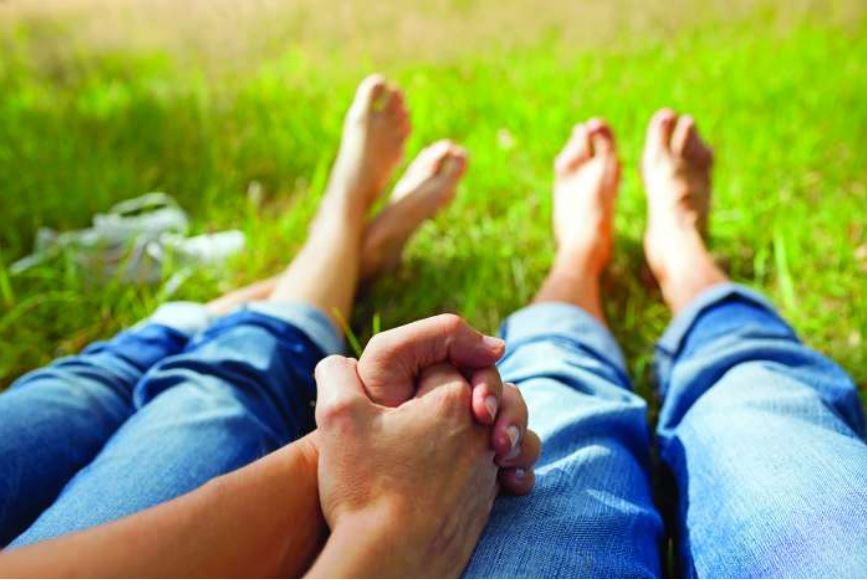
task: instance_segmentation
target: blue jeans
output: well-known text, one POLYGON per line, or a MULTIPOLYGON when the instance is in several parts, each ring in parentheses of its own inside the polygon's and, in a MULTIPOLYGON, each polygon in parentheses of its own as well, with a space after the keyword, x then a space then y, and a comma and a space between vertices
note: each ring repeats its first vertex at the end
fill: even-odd
MULTIPOLYGON (((863 411, 853 382, 834 363, 804 346, 763 297, 730 283, 709 290, 674 320, 658 345, 657 372, 663 402, 656 436, 667 486, 660 490, 673 506, 668 525, 675 540, 678 574, 693 577, 867 577, 867 449, 863 411)), ((656 576, 662 573, 663 520, 652 499, 649 431, 644 402, 630 391, 622 356, 609 331, 576 306, 553 303, 530 306, 509 317, 502 330, 508 349, 500 366, 504 379, 518 383, 530 409, 530 423, 543 439, 543 455, 537 467, 537 487, 529 498, 503 498, 497 501, 489 525, 465 573, 468 577, 615 577, 656 576)))
POLYGON ((202 308, 177 304, 160 310, 150 320, 104 343, 93 344, 80 355, 63 359, 19 379, 0 399, 0 533, 1 545, 21 546, 111 521, 177 497, 216 477, 249 463, 314 429, 314 367, 324 355, 342 350, 342 339, 322 312, 302 304, 260 304, 210 323, 202 308))
MULTIPOLYGON (((30 543, 127 515, 183 493, 294 438, 311 428, 312 368, 325 353, 340 350, 339 341, 322 314, 299 306, 285 312, 245 311, 223 319, 195 338, 152 322, 96 349, 25 377, 0 400, 0 485, 6 486, 0 518, 0 532, 11 538, 44 510, 13 545, 30 543), (89 421, 65 421, 64 403, 77 400, 81 416, 109 414, 98 429, 89 421), (82 368, 68 376, 51 377, 51 369, 73 361, 82 368), (127 393, 128 404, 112 403, 105 390, 127 393), (34 490, 45 490, 27 509, 17 507, 34 490), (145 344, 160 343, 166 358, 159 360, 157 348, 147 358, 145 344), (112 389, 82 388, 89 380, 112 389), (91 362, 86 358, 101 353, 105 359, 91 362), (119 372, 127 363, 140 371, 119 372)), ((864 421, 854 385, 836 365, 803 346, 762 297, 728 284, 706 293, 675 321, 659 345, 658 368, 663 401, 658 434, 661 459, 674 484, 666 493, 674 503, 670 524, 684 576, 867 576, 867 451, 864 421)), ((501 498, 466 572, 466 576, 656 576, 662 573, 661 555, 666 533, 651 490, 650 434, 644 401, 631 392, 620 352, 609 332, 577 306, 543 303, 518 311, 503 326, 509 350, 500 365, 504 377, 519 384, 530 408, 531 424, 544 440, 536 488, 529 498, 501 498)))

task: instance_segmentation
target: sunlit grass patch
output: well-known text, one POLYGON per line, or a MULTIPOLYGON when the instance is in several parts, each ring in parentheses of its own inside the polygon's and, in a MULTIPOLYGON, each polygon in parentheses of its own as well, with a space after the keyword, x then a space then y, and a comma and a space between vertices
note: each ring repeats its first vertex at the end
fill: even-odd
MULTIPOLYGON (((641 241, 645 207, 636 169, 646 123, 653 110, 664 105, 691 112, 717 153, 713 246, 735 278, 767 291, 809 344, 836 358, 867 388, 867 309, 862 305, 867 269, 867 107, 867 45, 862 18, 842 24, 812 18, 781 28, 776 13, 759 11, 728 21, 694 19, 666 37, 656 29, 624 40, 574 47, 570 30, 533 26, 534 33, 511 46, 453 49, 440 61, 423 52, 393 55, 380 48, 355 54, 310 41, 291 43, 219 74, 156 43, 126 50, 107 40, 98 51, 81 39, 65 52, 39 53, 45 42, 22 24, 6 41, 16 49, 0 53, 0 195, 6 220, 0 235, 0 262, 5 267, 29 250, 36 227, 77 228, 118 200, 158 189, 174 195, 192 213, 197 232, 238 226, 248 234, 249 251, 222 272, 201 272, 183 286, 177 297, 199 299, 274 272, 289 260, 303 239, 334 154, 343 113, 360 75, 376 66, 395 78, 406 88, 415 128, 407 159, 427 143, 445 135, 463 142, 471 153, 470 170, 453 206, 420 232, 401 270, 365 294, 351 324, 363 344, 377 319, 385 328, 447 309, 459 312, 489 332, 533 295, 551 261, 550 208, 551 161, 575 122, 597 114, 613 124, 626 168, 617 217, 618 250, 605 287, 609 316, 642 394, 649 394, 651 349, 668 316, 642 270, 641 241)), ((162 296, 161 289, 98 285, 66 263, 15 278, 0 271, 0 376, 5 384, 22 372, 145 317, 162 296)), ((405 36, 385 32, 374 42, 405 46, 405 36)), ((61 24, 49 30, 75 37, 61 24)))

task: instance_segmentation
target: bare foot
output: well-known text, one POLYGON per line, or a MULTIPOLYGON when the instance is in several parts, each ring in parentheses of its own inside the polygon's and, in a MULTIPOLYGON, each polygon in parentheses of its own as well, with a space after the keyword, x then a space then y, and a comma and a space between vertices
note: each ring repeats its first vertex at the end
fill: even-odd
POLYGON ((363 80, 358 89, 345 119, 340 148, 331 175, 320 215, 344 210, 350 212, 353 218, 363 220, 369 208, 382 192, 391 174, 402 158, 404 145, 411 128, 408 114, 401 91, 389 83, 380 75, 371 75, 363 80))
POLYGON ((710 205, 712 150, 701 140, 693 118, 687 115, 679 116, 669 109, 662 109, 654 115, 648 128, 641 170, 648 201, 648 223, 644 243, 648 263, 659 283, 665 299, 674 312, 679 311, 700 292, 713 285, 726 281, 726 277, 716 265, 706 247, 705 240, 710 205))
POLYGON ((394 189, 390 202, 368 226, 365 232, 362 252, 361 279, 365 280, 395 268, 400 262, 404 246, 422 223, 433 216, 453 199, 457 185, 466 171, 467 157, 465 150, 448 140, 442 140, 424 149, 411 164, 394 189))
MULTIPOLYGON (((421 224, 434 215, 452 200, 458 183, 466 171, 467 157, 464 149, 444 139, 423 150, 412 163, 393 191, 390 203, 365 227, 362 243, 360 271, 361 280, 366 281, 393 269, 399 264, 404 247, 421 224)), ((207 306, 214 314, 223 315, 247 302, 266 299, 275 290, 280 274, 233 291, 211 302, 207 306)))
POLYGON ((610 259, 613 241, 613 210, 619 183, 621 165, 618 160, 613 134, 609 126, 601 119, 591 119, 588 123, 576 125, 569 140, 555 162, 554 211, 554 229, 559 253, 567 253, 573 257, 580 256, 592 275, 599 275, 610 259))
POLYGON ((600 276, 611 257, 613 241, 613 211, 618 188, 621 168, 617 155, 613 134, 609 126, 601 119, 593 119, 585 123, 574 126, 570 139, 555 161, 554 212, 554 230, 558 245, 557 256, 549 274, 535 298, 534 302, 569 302, 581 307, 605 324, 600 291, 600 276))

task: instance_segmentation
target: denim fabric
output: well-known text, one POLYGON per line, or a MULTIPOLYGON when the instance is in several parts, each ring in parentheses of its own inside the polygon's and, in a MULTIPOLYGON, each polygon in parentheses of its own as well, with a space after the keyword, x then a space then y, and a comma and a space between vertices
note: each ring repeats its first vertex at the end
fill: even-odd
MULTIPOLYGON (((152 322, 25 377, 0 400, 0 485, 4 486, 0 522, 7 537, 45 506, 74 472, 97 455, 63 490, 55 503, 13 545, 26 544, 115 519, 184 493, 215 476, 247 463, 312 428, 313 367, 324 354, 342 349, 339 335, 320 311, 292 304, 247 309, 225 318, 188 343, 185 333, 152 322), (101 450, 105 441, 132 411, 136 412, 101 450)), ((844 372, 826 358, 806 348, 763 298, 736 285, 723 285, 705 293, 674 321, 658 345, 657 367, 663 400, 658 429, 660 454, 675 483, 675 529, 682 574, 696 577, 809 576, 867 576, 867 429, 855 388, 844 372)), ((661 574, 662 521, 651 499, 648 427, 644 402, 630 391, 621 353, 608 331, 575 305, 551 303, 527 307, 509 318, 501 331, 509 347, 500 367, 503 377, 520 385, 530 410, 530 425, 543 437, 543 455, 537 467, 537 487, 528 498, 500 498, 465 574, 469 576, 655 576, 661 574)))
MULTIPOLYGON (((864 418, 854 384, 833 362, 803 346, 766 300, 740 286, 724 284, 703 294, 673 322, 658 345, 657 370, 664 400, 657 429, 661 456, 674 481, 675 528, 681 574, 698 577, 814 576, 867 576, 867 450, 864 418)), ((543 438, 543 453, 537 469, 537 487, 528 498, 498 498, 487 529, 465 573, 469 577, 653 576, 660 574, 661 521, 651 500, 648 466, 649 443, 643 403, 628 391, 621 355, 608 331, 575 306, 552 303, 531 306, 510 317, 502 329, 509 348, 500 368, 505 379, 518 383, 530 409, 531 425, 543 438)))
POLYGON ((800 343, 794 333, 763 298, 737 285, 723 285, 706 292, 675 320, 658 347, 659 383, 665 397, 658 424, 659 451, 677 486, 676 528, 682 575, 701 577, 867 577, 867 449, 864 418, 855 387, 847 375, 831 361, 800 343))
POLYGON ((149 324, 121 333, 110 341, 93 344, 79 355, 60 359, 49 366, 22 376, 0 398, 0 546, 4 546, 30 525, 42 511, 46 509, 73 475, 92 460, 111 436, 132 413, 132 390, 143 374, 155 363, 182 350, 188 338, 184 333, 160 324, 149 324))
MULTIPOLYGON (((287 304, 265 307, 266 314, 252 306, 221 319, 191 340, 179 354, 166 352, 126 396, 133 412, 88 465, 79 471, 65 487, 53 504, 11 546, 21 546, 114 520, 186 493, 212 478, 242 466, 313 429, 313 408, 315 397, 313 369, 328 349, 338 350, 342 342, 324 314, 306 305, 287 304)), ((26 464, 32 455, 31 442, 19 440, 11 429, 9 448, 26 464)), ((30 389, 21 388, 23 402, 15 414, 24 418, 33 418, 38 401, 24 398, 30 389)), ((57 429, 50 436, 66 440, 65 451, 79 447, 78 435, 57 429)), ((102 400, 85 400, 66 395, 84 407, 100 406, 102 400)), ((26 485, 39 485, 44 475, 32 473, 26 485)), ((117 371, 109 360, 97 376, 117 371)), ((5 481, 16 478, 2 466, 0 480, 5 481)), ((67 390, 74 391, 79 386, 72 380, 67 390)), ((0 396, 0 416, 6 402, 0 396)), ((86 459, 75 464, 76 469, 87 463, 86 459)), ((81 429, 89 436, 86 424, 81 429)))
POLYGON ((498 499, 485 533, 464 574, 468 577, 642 577, 659 575, 662 522, 652 500, 649 479, 649 432, 644 401, 631 392, 619 347, 606 329, 582 309, 568 304, 549 303, 530 306, 510 316, 501 330, 508 348, 499 368, 504 379, 518 384, 529 407, 530 425, 543 439, 543 453, 536 470, 538 484, 528 498, 503 497, 498 499))

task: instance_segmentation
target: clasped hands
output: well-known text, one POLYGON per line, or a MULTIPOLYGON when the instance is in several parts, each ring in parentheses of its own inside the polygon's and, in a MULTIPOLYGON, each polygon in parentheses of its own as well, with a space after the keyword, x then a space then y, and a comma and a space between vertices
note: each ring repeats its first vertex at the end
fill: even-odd
POLYGON ((472 555, 500 489, 517 496, 529 493, 535 483, 532 468, 540 453, 540 438, 527 428, 527 406, 515 385, 503 383, 494 364, 505 353, 504 341, 478 333, 456 315, 440 315, 378 334, 370 342, 359 360, 335 356, 323 360, 315 371, 318 393, 316 417, 318 428, 313 441, 317 451, 320 503, 332 535, 309 574, 313 576, 403 576, 420 574, 447 577, 459 575, 472 555))

